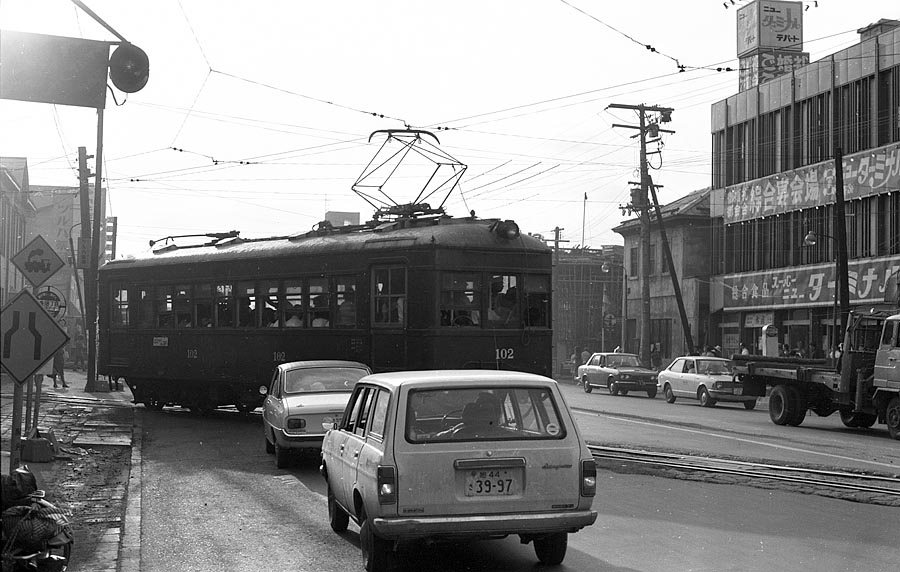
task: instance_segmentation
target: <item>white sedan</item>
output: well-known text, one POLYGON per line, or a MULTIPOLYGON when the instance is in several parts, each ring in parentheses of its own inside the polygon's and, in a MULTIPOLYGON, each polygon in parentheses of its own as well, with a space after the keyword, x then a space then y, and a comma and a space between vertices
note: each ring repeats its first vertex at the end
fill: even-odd
POLYGON ((289 455, 294 450, 320 451, 324 434, 336 423, 340 421, 347 402, 357 380, 371 373, 370 369, 362 363, 338 360, 318 360, 283 363, 276 367, 270 387, 260 387, 260 392, 266 394, 263 406, 263 426, 266 452, 275 455, 276 468, 284 468, 289 462, 289 455))
POLYGON ((674 403, 677 397, 697 399, 702 407, 712 407, 718 402, 741 402, 747 410, 755 409, 757 398, 753 396, 743 396, 741 382, 732 376, 732 363, 729 359, 700 356, 685 356, 677 358, 665 369, 658 374, 658 385, 668 403, 674 403))

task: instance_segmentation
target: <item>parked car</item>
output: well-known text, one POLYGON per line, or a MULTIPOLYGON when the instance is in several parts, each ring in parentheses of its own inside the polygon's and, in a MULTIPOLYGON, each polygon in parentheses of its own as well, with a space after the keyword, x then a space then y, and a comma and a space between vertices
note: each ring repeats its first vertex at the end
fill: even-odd
POLYGON ((568 535, 594 523, 598 515, 591 507, 596 488, 596 466, 555 381, 542 376, 510 371, 439 370, 373 374, 358 381, 341 422, 327 433, 323 442, 321 471, 327 483, 328 513, 332 530, 343 533, 351 519, 360 526, 360 544, 366 571, 378 571, 392 567, 398 547, 409 542, 498 538, 517 533, 524 543, 533 542, 537 559, 546 564, 559 564, 565 557, 568 535))
POLYGON ((742 383, 732 377, 732 361, 722 358, 699 356, 686 356, 677 358, 665 369, 659 373, 658 382, 668 403, 674 403, 678 397, 685 397, 699 400, 701 407, 713 407, 718 401, 742 403, 747 410, 755 409, 757 397, 742 395, 742 383))
POLYGON ((585 364, 578 367, 576 379, 582 386, 586 393, 591 393, 594 387, 605 387, 611 395, 626 395, 631 391, 639 391, 646 392, 649 398, 654 398, 657 393, 657 372, 642 365, 638 356, 634 354, 624 353, 609 353, 601 352, 593 354, 585 364))
POLYGON ((311 450, 318 453, 325 433, 341 417, 356 381, 372 372, 367 366, 358 362, 334 360, 285 362, 276 367, 270 386, 260 388, 260 392, 266 395, 263 405, 263 426, 266 452, 275 455, 275 463, 278 468, 286 467, 294 450, 311 450))

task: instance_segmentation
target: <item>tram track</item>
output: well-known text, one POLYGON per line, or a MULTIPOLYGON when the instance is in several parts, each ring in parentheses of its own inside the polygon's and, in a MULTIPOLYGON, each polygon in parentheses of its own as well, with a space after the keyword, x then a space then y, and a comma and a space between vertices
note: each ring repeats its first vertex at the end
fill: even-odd
POLYGON ((683 454, 658 452, 594 445, 588 444, 589 449, 601 465, 611 468, 613 463, 628 464, 645 467, 649 473, 674 478, 691 478, 684 475, 698 474, 709 475, 715 482, 721 482, 716 477, 729 478, 748 484, 775 487, 799 488, 800 492, 833 496, 863 502, 900 506, 900 478, 895 476, 856 472, 839 471, 698 456, 683 454))

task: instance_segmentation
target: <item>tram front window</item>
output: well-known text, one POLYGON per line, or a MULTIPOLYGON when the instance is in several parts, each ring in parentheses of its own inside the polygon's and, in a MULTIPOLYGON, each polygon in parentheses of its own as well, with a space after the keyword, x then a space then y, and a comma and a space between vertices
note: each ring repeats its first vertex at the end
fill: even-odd
POLYGON ((442 326, 479 326, 481 322, 481 281, 478 273, 457 273, 447 272, 442 275, 441 305, 440 312, 442 326))
POLYGON ((491 328, 521 328, 520 308, 518 288, 518 277, 514 275, 504 275, 496 274, 491 276, 491 294, 488 315, 488 323, 491 328))

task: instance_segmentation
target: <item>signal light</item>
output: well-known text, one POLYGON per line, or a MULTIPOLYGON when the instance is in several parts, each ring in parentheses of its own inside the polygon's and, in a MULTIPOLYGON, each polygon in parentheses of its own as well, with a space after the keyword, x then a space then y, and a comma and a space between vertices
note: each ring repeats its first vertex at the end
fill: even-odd
POLYGON ((520 233, 519 225, 511 220, 506 220, 498 223, 497 222, 494 230, 500 238, 511 240, 519 237, 520 233))
POLYGON ((143 50, 133 44, 122 43, 113 53, 109 61, 109 77, 116 88, 125 93, 133 93, 139 91, 147 84, 149 77, 149 58, 143 50))

